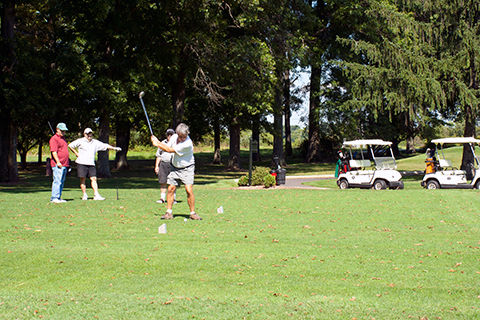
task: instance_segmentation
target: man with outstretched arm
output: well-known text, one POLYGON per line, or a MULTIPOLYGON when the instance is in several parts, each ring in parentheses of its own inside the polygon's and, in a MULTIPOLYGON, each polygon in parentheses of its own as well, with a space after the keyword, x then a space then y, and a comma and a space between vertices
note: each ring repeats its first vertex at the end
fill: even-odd
POLYGON ((107 149, 112 150, 121 151, 121 148, 112 146, 95 139, 93 139, 93 130, 87 127, 84 131, 84 137, 76 140, 70 143, 69 146, 72 150, 78 149, 78 152, 74 151, 77 156, 76 162, 77 164, 77 174, 80 179, 80 187, 83 193, 82 200, 88 200, 88 196, 86 192, 86 178, 89 177, 91 181, 91 186, 94 192, 93 200, 104 200, 106 199, 99 194, 96 173, 95 160, 95 156, 98 151, 106 151, 107 149))
POLYGON ((160 218, 165 219, 173 219, 172 209, 174 200, 174 194, 179 180, 184 184, 187 195, 187 200, 190 210, 190 219, 195 220, 203 220, 195 211, 195 200, 193 190, 195 163, 193 152, 193 143, 189 136, 189 128, 185 123, 180 123, 175 130, 177 132, 171 138, 171 146, 161 142, 158 138, 152 135, 151 138, 152 144, 166 152, 173 153, 171 171, 167 179, 168 186, 167 201, 167 212, 160 218))

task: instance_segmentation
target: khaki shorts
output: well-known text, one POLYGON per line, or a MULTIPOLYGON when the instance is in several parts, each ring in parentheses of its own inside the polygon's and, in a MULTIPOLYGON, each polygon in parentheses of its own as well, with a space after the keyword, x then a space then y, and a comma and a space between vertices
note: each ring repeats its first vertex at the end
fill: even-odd
POLYGON ((179 180, 185 185, 193 185, 194 183, 194 177, 195 165, 190 165, 190 166, 183 168, 177 168, 173 166, 171 166, 171 171, 169 175, 168 174, 167 182, 169 185, 173 185, 177 186, 178 184, 177 180, 179 180))

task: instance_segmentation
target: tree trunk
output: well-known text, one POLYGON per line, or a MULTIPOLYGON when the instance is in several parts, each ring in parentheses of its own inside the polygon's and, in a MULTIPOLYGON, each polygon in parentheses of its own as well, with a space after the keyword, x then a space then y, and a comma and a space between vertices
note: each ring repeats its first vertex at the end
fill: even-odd
POLYGON ((406 153, 408 154, 412 154, 416 152, 415 145, 414 146, 414 141, 415 137, 412 135, 407 135, 406 144, 406 153))
POLYGON ((0 122, 0 182, 14 182, 18 181, 18 171, 16 159, 16 134, 15 127, 12 121, 9 113, 3 112, 0 122))
POLYGON ((283 83, 284 106, 285 122, 285 156, 291 156, 293 152, 292 150, 291 131, 291 125, 290 120, 291 120, 290 97, 291 99, 290 90, 290 73, 287 69, 284 74, 283 83))
POLYGON ((282 166, 286 165, 283 148, 283 112, 284 114, 283 105, 283 78, 284 70, 278 70, 279 66, 278 65, 276 71, 278 80, 275 88, 275 92, 273 108, 273 134, 274 138, 273 142, 272 167, 278 164, 282 166))
POLYGON ((232 121, 229 127, 230 138, 229 155, 228 168, 232 170, 240 170, 240 125, 236 116, 232 121))
POLYGON ((399 141, 396 139, 392 139, 392 142, 391 149, 393 153, 396 158, 400 156, 399 145, 399 141))
POLYGON ((177 77, 174 81, 172 88, 173 107, 173 111, 172 128, 176 129, 177 125, 183 121, 184 111, 184 105, 186 94, 186 87, 185 83, 186 73, 185 67, 181 63, 180 68, 177 77))
POLYGON ((221 132, 219 118, 217 114, 215 112, 213 125, 214 127, 214 149, 213 164, 221 164, 221 132))
MULTIPOLYGON (((465 120, 464 137, 476 137, 476 127, 477 117, 474 106, 469 105, 465 107, 465 120)), ((467 179, 472 179, 471 164, 475 164, 472 152, 469 145, 464 145, 463 150, 461 169, 467 171, 467 179)), ((469 88, 476 90, 478 90, 478 86, 477 73, 475 61, 475 52, 471 51, 470 54, 470 64, 469 73, 470 79, 469 88)))
MULTIPOLYGON (((109 166, 109 151, 108 150, 104 151, 98 151, 97 170, 97 176, 105 178, 111 177, 110 167, 109 166)), ((110 131, 109 127, 110 123, 109 114, 106 108, 104 106, 100 116, 99 125, 100 123, 99 130, 99 135, 98 139, 105 143, 109 143, 109 131, 110 131)))
POLYGON ((415 131, 414 124, 411 118, 409 111, 408 110, 405 114, 405 122, 407 138, 406 139, 406 153, 409 154, 415 153, 416 151, 414 144, 415 135, 415 131))
POLYGON ((42 164, 43 163, 42 158, 42 148, 43 146, 42 141, 39 141, 38 148, 38 155, 37 162, 38 164, 42 164))
POLYGON ((127 120, 117 119, 116 128, 116 146, 121 148, 122 150, 116 152, 115 160, 115 164, 116 170, 124 170, 128 168, 127 156, 130 138, 130 128, 131 124, 127 120))
POLYGON ((260 116, 259 114, 253 116, 252 127, 252 140, 257 141, 257 148, 253 150, 252 155, 252 161, 253 161, 257 162, 261 160, 260 147, 260 116))
POLYGON ((309 111, 309 128, 308 147, 306 159, 307 163, 321 161, 320 126, 320 102, 319 93, 321 81, 321 68, 312 65, 311 70, 310 92, 309 111))
MULTIPOLYGON (((14 182, 18 181, 18 171, 16 157, 16 145, 17 141, 16 128, 13 122, 11 111, 3 94, 1 94, 0 99, 0 182, 14 182)), ((3 0, 1 10, 1 34, 0 51, 1 87, 4 88, 7 86, 6 81, 14 77, 16 62, 14 30, 15 22, 15 0, 3 0)))
MULTIPOLYGON (((475 127, 476 121, 476 117, 475 117, 473 108, 470 106, 465 107, 465 120, 464 137, 475 137, 476 133, 475 127)), ((468 144, 463 145, 463 153, 461 166, 461 170, 465 170, 469 172, 471 164, 475 164, 473 155, 468 144)), ((470 179, 472 178, 470 174, 466 177, 470 179)))
POLYGON ((21 170, 25 170, 27 167, 27 157, 28 151, 25 151, 21 150, 23 151, 18 151, 18 152, 20 156, 20 168, 21 170))

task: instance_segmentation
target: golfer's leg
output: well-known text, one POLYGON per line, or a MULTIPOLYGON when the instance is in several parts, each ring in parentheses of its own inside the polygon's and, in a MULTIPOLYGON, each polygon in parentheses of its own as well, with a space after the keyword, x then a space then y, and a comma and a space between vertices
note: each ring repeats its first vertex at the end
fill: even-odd
POLYGON ((86 178, 84 177, 80 177, 80 187, 84 195, 86 192, 86 178))
POLYGON ((97 179, 96 177, 92 177, 90 178, 91 182, 91 185, 95 195, 99 194, 98 193, 98 188, 97 179))
POLYGON ((185 185, 185 189, 187 194, 187 200, 190 210, 190 212, 195 212, 195 199, 193 191, 193 185, 191 184, 187 184, 189 185, 185 185))
POLYGON ((60 189, 62 174, 62 173, 61 169, 55 166, 56 167, 52 167, 52 177, 53 175, 52 189, 51 200, 60 199, 61 192, 60 189))
POLYGON ((174 200, 174 196, 176 188, 176 186, 174 185, 170 185, 168 186, 167 201, 167 210, 172 210, 174 200))
POLYGON ((161 184, 160 191, 161 189, 161 199, 165 201, 166 200, 165 197, 167 193, 167 188, 169 186, 165 183, 166 184, 161 184))
POLYGON ((61 197, 61 195, 63 191, 64 185, 66 179, 67 171, 68 173, 68 169, 67 167, 63 167, 59 170, 61 170, 61 174, 60 189, 59 200, 61 197))

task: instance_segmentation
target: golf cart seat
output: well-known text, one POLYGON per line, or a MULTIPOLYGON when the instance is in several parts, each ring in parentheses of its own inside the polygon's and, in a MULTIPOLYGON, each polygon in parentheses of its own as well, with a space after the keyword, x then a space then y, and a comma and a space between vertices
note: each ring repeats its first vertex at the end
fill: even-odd
POLYGON ((371 165, 371 164, 370 160, 349 160, 350 167, 353 168, 361 168, 370 167, 371 165))
POLYGON ((439 159, 439 167, 444 169, 447 168, 453 168, 451 161, 446 159, 439 159))

